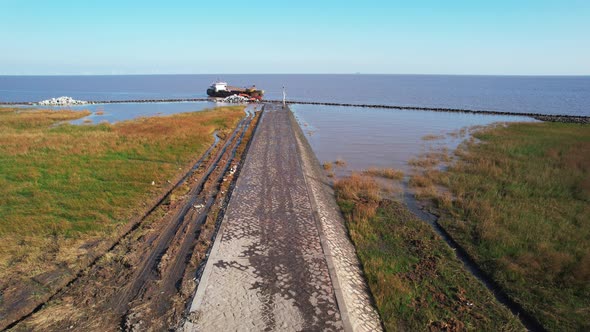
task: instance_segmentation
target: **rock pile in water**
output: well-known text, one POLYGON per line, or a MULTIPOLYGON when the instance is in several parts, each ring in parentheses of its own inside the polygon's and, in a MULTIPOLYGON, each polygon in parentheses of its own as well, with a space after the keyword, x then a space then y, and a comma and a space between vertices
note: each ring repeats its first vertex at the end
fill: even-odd
POLYGON ((223 99, 222 98, 222 102, 227 103, 245 103, 249 102, 249 98, 243 96, 237 95, 231 95, 227 97, 223 99))
POLYGON ((51 106, 62 106, 77 105, 81 105, 88 104, 88 102, 86 101, 76 100, 70 97, 65 96, 61 96, 63 97, 53 98, 41 101, 37 103, 38 105, 51 106))

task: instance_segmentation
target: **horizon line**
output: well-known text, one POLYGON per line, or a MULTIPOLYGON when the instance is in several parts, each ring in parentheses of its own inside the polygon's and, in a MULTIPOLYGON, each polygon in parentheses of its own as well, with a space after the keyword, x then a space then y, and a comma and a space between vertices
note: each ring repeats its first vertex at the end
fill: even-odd
POLYGON ((351 72, 349 73, 132 73, 124 73, 110 74, 106 73, 102 74, 86 74, 82 73, 76 74, 0 74, 0 77, 67 77, 100 76, 170 76, 223 75, 348 75, 399 76, 483 76, 518 77, 590 77, 590 74, 446 74, 436 73, 432 74, 422 73, 373 73, 351 72))

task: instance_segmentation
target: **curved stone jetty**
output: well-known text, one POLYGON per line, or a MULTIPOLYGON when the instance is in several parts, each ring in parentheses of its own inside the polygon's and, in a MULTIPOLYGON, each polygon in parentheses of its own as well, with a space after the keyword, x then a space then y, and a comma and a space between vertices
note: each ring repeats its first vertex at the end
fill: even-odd
POLYGON ((317 163, 290 111, 278 105, 265 104, 265 108, 206 265, 186 323, 183 329, 187 331, 234 331, 269 330, 292 331, 308 330, 357 331, 380 331, 382 327, 377 313, 373 307, 354 249, 347 236, 343 221, 332 198, 317 181, 323 179, 317 163))

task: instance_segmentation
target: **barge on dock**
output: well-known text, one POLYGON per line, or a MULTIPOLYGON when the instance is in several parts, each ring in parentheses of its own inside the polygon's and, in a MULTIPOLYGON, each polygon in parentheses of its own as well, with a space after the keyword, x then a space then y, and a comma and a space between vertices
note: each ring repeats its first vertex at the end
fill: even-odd
POLYGON ((227 97, 231 95, 238 95, 249 98, 249 99, 258 101, 262 99, 264 92, 263 90, 257 89, 255 85, 249 88, 243 88, 230 86, 225 82, 221 82, 219 81, 212 84, 206 91, 208 96, 213 97, 218 97, 223 98, 227 97))

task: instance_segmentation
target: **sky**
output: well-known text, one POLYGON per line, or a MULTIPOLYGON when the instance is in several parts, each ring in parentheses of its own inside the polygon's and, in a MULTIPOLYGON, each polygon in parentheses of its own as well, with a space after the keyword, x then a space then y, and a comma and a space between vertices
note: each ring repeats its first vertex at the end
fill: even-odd
POLYGON ((590 0, 502 0, 488 1, 470 0, 364 1, 301 0, 285 2, 277 0, 236 1, 232 0, 217 1, 55 0, 0 0, 0 75, 181 74, 268 73, 333 73, 519 75, 590 75, 590 0))

